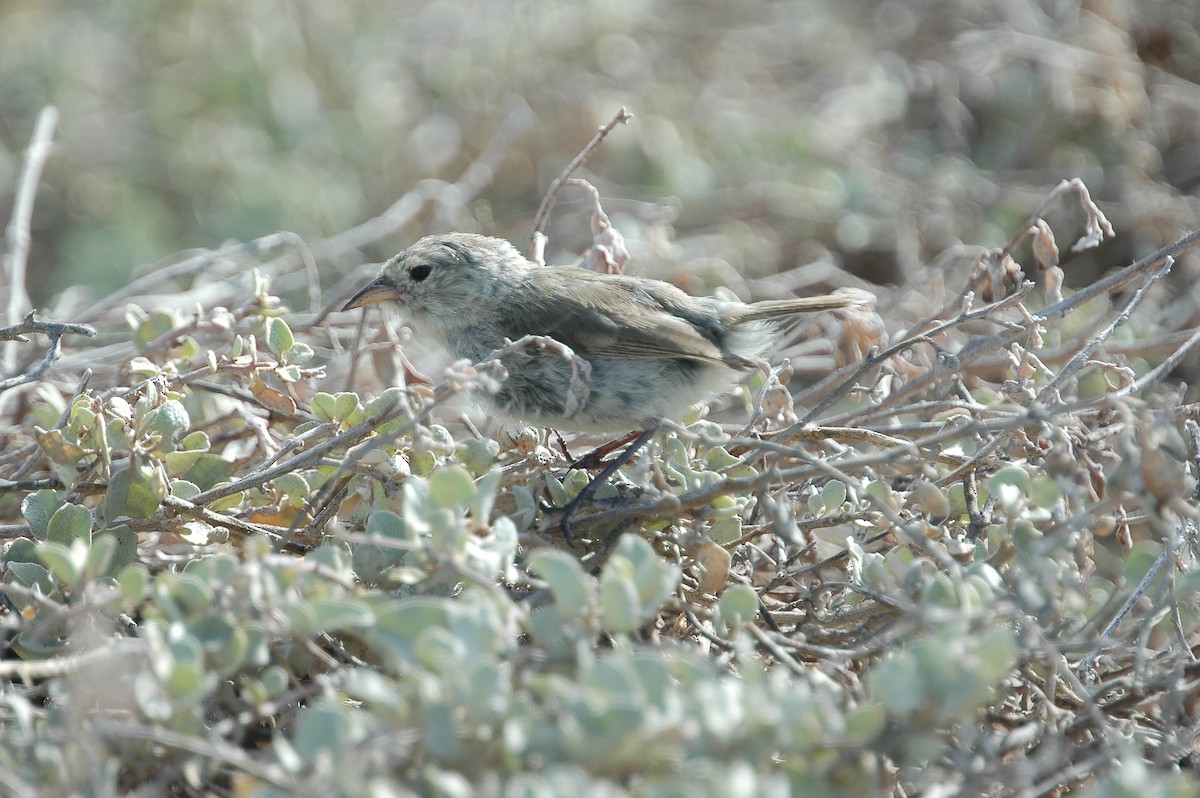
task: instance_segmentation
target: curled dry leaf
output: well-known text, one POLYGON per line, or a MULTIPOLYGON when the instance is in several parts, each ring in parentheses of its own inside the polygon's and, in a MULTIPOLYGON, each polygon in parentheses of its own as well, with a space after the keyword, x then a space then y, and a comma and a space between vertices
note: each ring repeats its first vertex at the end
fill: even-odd
POLYGON ((702 594, 716 595, 725 585, 728 579, 732 558, 728 551, 701 534, 692 538, 685 546, 684 551, 695 561, 699 575, 698 592, 702 594))
POLYGON ((288 528, 294 526, 298 527, 308 525, 313 519, 312 514, 306 509, 286 506, 257 508, 247 513, 244 520, 257 524, 288 528))
POLYGON ((593 243, 584 256, 580 266, 596 271, 612 274, 620 274, 630 258, 623 236, 612 224, 610 219, 603 209, 599 191, 586 180, 573 178, 566 181, 567 184, 582 188, 590 193, 594 206, 592 218, 593 243))
POLYGON ((762 413, 764 417, 775 420, 780 423, 789 424, 797 420, 791 395, 783 385, 776 384, 769 387, 763 396, 762 407, 762 413))
POLYGON ((1032 248, 1034 257, 1039 269, 1045 273, 1044 291, 1047 302, 1056 303, 1062 301, 1062 288, 1065 275, 1059 265, 1060 254, 1052 231, 1044 219, 1038 218, 1029 231, 1032 238, 1032 248))
POLYGON ((1071 248, 1072 252, 1080 252, 1097 246, 1106 238, 1114 237, 1115 233, 1111 224, 1104 214, 1091 198, 1090 193, 1085 184, 1078 177, 1069 182, 1067 186, 1079 194, 1081 203, 1087 216, 1085 235, 1078 240, 1071 248))
POLYGON ((978 292, 984 302, 989 303, 1007 296, 1019 288, 1024 278, 1023 270, 1011 256, 998 250, 993 250, 984 254, 976 263, 972 270, 970 282, 979 284, 978 292))
POLYGON ((1032 379, 1035 374, 1039 371, 1049 379, 1054 379, 1055 373, 1048 367, 1030 350, 1014 342, 1008 350, 1010 364, 1019 381, 1024 383, 1032 379))
POLYGON ((265 408, 271 412, 286 416, 294 416, 297 411, 296 403, 292 398, 283 393, 268 386, 263 380, 256 378, 250 383, 250 390, 255 399, 265 408))
POLYGON ((1047 302, 1053 304, 1063 301, 1062 289, 1065 277, 1065 274, 1060 267, 1055 266, 1046 270, 1045 275, 1045 280, 1044 295, 1047 302))
POLYGON ((1040 269, 1046 270, 1057 267, 1059 263, 1059 251, 1052 231, 1044 219, 1038 218, 1029 230, 1032 240, 1032 247, 1035 260, 1040 269))
POLYGON ((835 364, 839 368, 859 362, 864 359, 872 347, 885 345, 887 337, 886 325, 876 309, 874 295, 862 290, 843 288, 834 293, 851 293, 858 300, 858 304, 844 309, 834 311, 833 315, 843 323, 837 342, 835 353, 835 364))
POLYGON ((1159 508, 1173 500, 1184 495, 1187 484, 1186 462, 1187 458, 1186 448, 1177 428, 1171 419, 1159 416, 1151 420, 1141 418, 1136 428, 1137 444, 1141 457, 1141 475, 1144 486, 1159 508))

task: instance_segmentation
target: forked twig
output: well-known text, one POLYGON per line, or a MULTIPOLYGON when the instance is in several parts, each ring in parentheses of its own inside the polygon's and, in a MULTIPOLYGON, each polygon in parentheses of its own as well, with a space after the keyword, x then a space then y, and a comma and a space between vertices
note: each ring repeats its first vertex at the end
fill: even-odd
POLYGON ((604 139, 617 125, 627 122, 634 117, 623 105, 611 120, 600 128, 592 139, 574 158, 551 184, 537 211, 527 244, 526 255, 530 260, 540 265, 544 265, 544 257, 541 252, 544 247, 544 230, 558 195, 566 180, 583 165, 604 139))

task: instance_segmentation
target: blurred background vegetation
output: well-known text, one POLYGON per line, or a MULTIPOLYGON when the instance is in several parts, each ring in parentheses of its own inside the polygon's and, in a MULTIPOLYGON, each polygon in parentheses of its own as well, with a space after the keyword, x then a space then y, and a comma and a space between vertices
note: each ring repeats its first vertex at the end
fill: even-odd
MULTIPOLYGON (((42 107, 61 112, 34 215, 28 289, 44 320, 95 322, 96 337, 72 337, 49 375, 7 390, 0 428, 0 585, 9 602, 0 633, 18 658, 1 659, 0 793, 19 795, 201 792, 340 795, 412 781, 422 793, 534 795, 865 795, 886 784, 897 794, 1055 795, 1087 782, 1094 797, 1195 795, 1198 598, 1194 468, 1200 361, 1187 354, 1168 375, 1150 369, 1189 346, 1200 323, 1200 258, 1188 251, 1119 332, 1119 309, 1147 276, 1063 319, 1005 311, 953 322, 813 418, 837 433, 817 464, 795 438, 795 468, 780 470, 774 457, 676 435, 664 442, 653 493, 630 492, 639 518, 597 579, 534 524, 540 498, 564 499, 588 478, 536 450, 424 426, 386 445, 311 518, 300 513, 362 442, 398 371, 388 340, 368 366, 348 354, 365 340, 359 316, 330 323, 317 309, 363 283, 352 271, 438 229, 480 230, 523 243, 548 184, 621 105, 636 115, 608 137, 584 169, 628 242, 635 272, 729 285, 746 297, 867 282, 875 288, 885 342, 922 337, 952 310, 982 249, 1004 245, 1038 212, 1065 244, 1081 235, 1086 204, 1071 197, 1039 210, 1054 185, 1081 177, 1118 235, 1080 256, 1062 250, 1068 287, 1082 286, 1200 227, 1200 5, 1190 0, 824 0, 731 3, 712 0, 445 0, 437 2, 1 0, 0 5, 0 218, 8 219, 21 158, 42 107), (281 237, 259 250, 179 259, 172 277, 112 293, 172 253, 291 231, 314 245, 378 216, 429 180, 456 181, 502 131, 518 131, 481 191, 442 192, 388 238, 344 236, 316 259, 322 284, 307 312, 283 310, 251 268, 275 269, 270 289, 284 295, 307 277, 281 237), (797 539, 775 534, 779 507, 797 515, 797 539), (291 452, 321 422, 321 445, 291 452)), ((567 188, 550 225, 550 260, 567 260, 589 245, 590 198, 567 188)), ((767 391, 755 416, 772 435, 818 394, 767 391)), ((9 346, 30 375, 44 350, 9 346)))
MULTIPOLYGON (((376 215, 423 178, 454 179, 510 115, 527 104, 531 121, 482 194, 448 224, 523 240, 543 191, 572 155, 623 104, 637 117, 607 140, 585 173, 598 184, 637 258, 671 236, 678 259, 704 257, 752 277, 823 259, 877 283, 899 283, 944 252, 969 264, 976 254, 957 244, 999 246, 1024 222, 1048 187, 1067 177, 1082 177, 1117 228, 1118 239, 1066 268, 1069 284, 1094 278, 1091 262, 1117 267, 1195 227, 1200 157, 1200 12, 1196 4, 1166 0, 890 0, 818 0, 732 3, 684 0, 541 0, 512 4, 480 0, 384 3, 367 0, 216 0, 200 3, 4 0, 0 15, 0 215, 7 219, 17 167, 41 106, 54 103, 63 116, 35 212, 29 288, 37 305, 72 283, 104 295, 136 269, 178 250, 255 237, 282 228, 316 240, 376 215)), ((586 199, 571 191, 550 226, 552 257, 564 258, 588 245, 586 199)), ((1189 289, 1198 282, 1191 258, 1171 278, 1189 289)), ((412 229, 387 244, 397 249, 426 230, 412 229)), ((362 260, 378 260, 391 252, 361 252, 362 260)))

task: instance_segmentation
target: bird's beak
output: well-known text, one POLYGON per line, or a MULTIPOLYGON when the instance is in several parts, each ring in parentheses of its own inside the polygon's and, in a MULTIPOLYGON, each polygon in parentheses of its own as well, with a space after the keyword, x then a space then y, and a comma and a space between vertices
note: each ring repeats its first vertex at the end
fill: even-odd
POLYGON ((350 298, 341 310, 345 311, 360 308, 399 298, 404 294, 404 289, 386 275, 382 275, 366 285, 350 298))

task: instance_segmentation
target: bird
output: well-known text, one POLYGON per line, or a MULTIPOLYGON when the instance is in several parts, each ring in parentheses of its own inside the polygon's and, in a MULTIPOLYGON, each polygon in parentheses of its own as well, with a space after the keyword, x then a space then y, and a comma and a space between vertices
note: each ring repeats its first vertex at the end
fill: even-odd
POLYGON ((480 397, 489 411, 505 419, 579 433, 643 432, 589 486, 588 495, 651 438, 664 420, 681 418, 693 405, 729 389, 744 373, 756 367, 780 338, 783 323, 797 314, 845 308, 862 303, 862 297, 849 293, 753 302, 692 296, 666 282, 639 276, 603 274, 575 266, 538 265, 527 259, 507 240, 471 233, 457 232, 425 236, 384 263, 377 277, 349 297, 343 311, 384 303, 395 306, 417 340, 431 341, 454 357, 477 363, 528 335, 559 342, 590 367, 584 391, 578 391, 579 367, 562 353, 535 346, 511 348, 500 357, 508 375, 494 393, 480 397))

